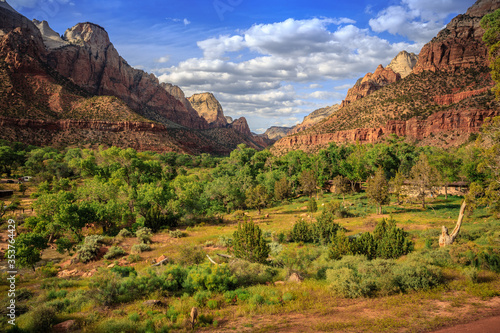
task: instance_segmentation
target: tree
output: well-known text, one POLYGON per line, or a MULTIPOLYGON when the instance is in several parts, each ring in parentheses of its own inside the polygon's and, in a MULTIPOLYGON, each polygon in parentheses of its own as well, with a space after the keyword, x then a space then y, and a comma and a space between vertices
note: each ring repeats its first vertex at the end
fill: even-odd
POLYGON ((333 180, 333 185, 335 188, 335 193, 338 194, 342 194, 343 200, 343 205, 345 205, 345 194, 350 192, 350 189, 349 182, 344 176, 340 175, 337 175, 333 180))
POLYGON ((261 214, 261 209, 266 207, 268 203, 269 199, 269 196, 266 189, 263 185, 260 184, 256 186, 248 189, 245 194, 246 194, 246 198, 245 202, 248 207, 252 208, 256 208, 258 209, 258 213, 261 214))
POLYGON ((304 170, 300 175, 299 180, 301 187, 302 192, 310 197, 316 192, 316 187, 317 185, 316 178, 313 171, 311 170, 304 170))
POLYGON ((382 205, 389 204, 389 196, 388 183, 385 177, 384 169, 378 168, 374 176, 367 181, 367 195, 372 201, 378 205, 378 215, 382 214, 382 205))
POLYGON ((436 195, 436 188, 440 182, 439 174, 436 168, 430 165, 428 159, 427 155, 422 153, 419 158, 416 164, 412 168, 410 172, 410 185, 417 198, 421 200, 422 208, 425 208, 425 199, 427 195, 436 195))
POLYGON ((315 199, 314 198, 310 198, 308 202, 308 207, 307 205, 308 212, 310 213, 311 219, 314 213, 318 210, 317 203, 315 199))
POLYGON ((443 181, 445 192, 445 198, 448 199, 448 184, 458 180, 458 174, 460 170, 461 160, 457 158, 457 154, 452 153, 444 150, 439 150, 430 156, 432 157, 430 161, 432 165, 436 167, 440 174, 440 176, 443 181))
POLYGON ((15 244, 16 248, 16 264, 22 267, 27 267, 31 268, 35 271, 35 264, 41 260, 41 253, 47 246, 47 240, 42 236, 35 233, 24 233, 17 236, 15 244))
POLYGON ((489 51, 489 56, 491 72, 491 76, 496 83, 494 90, 497 97, 500 97, 500 9, 498 9, 494 12, 486 15, 482 18, 480 23, 485 32, 483 36, 483 40, 487 46, 489 51))
POLYGON ((289 198, 291 194, 291 188, 286 176, 283 176, 280 180, 276 181, 276 182, 274 186, 274 193, 275 199, 281 201, 285 200, 289 198))
POLYGON ((390 192, 394 195, 395 195, 397 203, 400 204, 402 203, 404 195, 404 184, 405 178, 402 173, 398 171, 395 176, 391 180, 389 183, 390 192))
POLYGON ((270 253, 270 248, 262 235, 261 229, 251 221, 247 221, 238 224, 238 230, 233 233, 233 252, 236 257, 247 260, 251 262, 265 263, 270 253))

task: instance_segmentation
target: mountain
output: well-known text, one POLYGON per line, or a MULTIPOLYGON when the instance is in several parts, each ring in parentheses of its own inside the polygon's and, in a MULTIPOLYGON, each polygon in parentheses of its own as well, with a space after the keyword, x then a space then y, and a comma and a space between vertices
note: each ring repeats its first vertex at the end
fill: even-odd
MULTIPOLYGON (((462 144, 468 140, 470 133, 478 132, 485 118, 500 114, 500 107, 491 91, 493 85, 488 64, 486 47, 482 41, 483 30, 479 26, 480 19, 486 14, 500 8, 500 0, 479 0, 465 13, 456 17, 434 38, 422 48, 412 74, 388 84, 360 98, 354 99, 321 123, 294 135, 283 138, 274 144, 273 150, 277 153, 298 149, 312 151, 326 146, 331 142, 375 142, 383 139, 391 134, 396 134, 421 143, 441 146, 462 144)), ((374 74, 364 77, 372 80, 374 74)), ((382 66, 377 70, 382 73, 382 66)))
POLYGON ((212 93, 204 93, 195 94, 188 98, 189 101, 193 108, 197 111, 198 115, 206 120, 211 127, 226 127, 228 123, 224 115, 222 107, 219 102, 212 93))
POLYGON ((339 109, 340 105, 336 103, 335 105, 328 107, 318 109, 314 111, 303 119, 302 123, 297 125, 292 128, 288 134, 294 134, 307 129, 317 124, 323 120, 327 118, 339 109))
POLYGON ((273 126, 269 128, 261 135, 271 140, 278 140, 287 135, 294 127, 289 127, 273 126))
POLYGON ((267 144, 230 128, 214 128, 201 116, 196 111, 185 98, 181 88, 165 84, 160 84, 155 76, 133 68, 119 55, 103 27, 90 23, 80 23, 68 29, 62 38, 44 21, 31 21, 15 11, 6 2, 0 2, 0 123, 2 127, 0 138, 37 145, 67 146, 72 145, 85 146, 112 145, 135 148, 140 150, 175 151, 195 154, 205 152, 216 154, 227 154, 242 142, 255 149, 262 149, 267 144))
POLYGON ((395 72, 389 68, 385 68, 381 65, 379 65, 374 73, 367 73, 363 78, 359 79, 353 87, 349 89, 346 98, 341 102, 340 109, 378 90, 387 85, 395 82, 401 79, 401 75, 395 72))
POLYGON ((416 64, 418 60, 418 55, 413 53, 409 53, 403 50, 394 58, 386 68, 392 70, 396 73, 400 74, 401 78, 405 78, 407 76, 412 73, 412 71, 416 64))

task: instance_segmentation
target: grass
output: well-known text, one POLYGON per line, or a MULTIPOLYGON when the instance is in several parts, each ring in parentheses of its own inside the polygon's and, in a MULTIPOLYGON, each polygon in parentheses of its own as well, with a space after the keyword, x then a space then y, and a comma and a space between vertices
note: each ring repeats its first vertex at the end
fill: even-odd
MULTIPOLYGON (((497 273, 479 269, 476 283, 471 280, 461 267, 453 266, 442 268, 446 283, 430 290, 373 298, 345 299, 334 294, 325 280, 315 278, 317 270, 328 262, 316 245, 288 243, 283 245, 283 253, 289 261, 269 283, 240 288, 249 296, 233 302, 226 299, 222 293, 211 293, 202 300, 199 296, 182 293, 156 292, 142 295, 140 299, 104 307, 86 292, 92 288, 88 278, 76 277, 68 279, 44 278, 37 273, 26 271, 19 278, 17 287, 32 290, 33 296, 19 304, 30 309, 41 303, 59 304, 61 308, 56 314, 56 322, 75 318, 84 332, 132 330, 160 332, 164 328, 173 331, 189 331, 188 321, 191 308, 196 305, 204 319, 196 325, 206 331, 231 332, 235 331, 262 332, 287 331, 291 332, 332 331, 412 332, 437 329, 456 321, 468 321, 480 314, 488 313, 496 297, 500 295, 500 280, 497 273), (279 282, 285 281, 290 270, 300 270, 307 278, 301 283, 279 282), (144 306, 143 302, 149 299, 159 299, 165 305, 151 308, 144 306), (74 305, 64 306, 66 298, 74 305)), ((349 235, 374 230, 377 221, 392 214, 398 225, 411 233, 418 251, 424 248, 426 239, 430 240, 431 247, 436 247, 441 224, 453 229, 462 197, 439 198, 429 202, 429 209, 423 210, 418 203, 384 206, 384 215, 378 216, 363 193, 346 197, 352 217, 335 220, 347 229, 349 235)), ((215 260, 222 261, 215 253, 225 253, 228 249, 215 245, 205 248, 207 241, 217 245, 220 236, 230 237, 237 228, 237 219, 232 215, 225 215, 223 224, 189 226, 187 237, 173 239, 165 229, 153 236, 152 251, 141 253, 141 260, 131 264, 140 275, 149 269, 152 259, 164 255, 175 261, 179 259, 179 248, 188 245, 198 245, 215 260)), ((265 209, 259 215, 257 211, 246 212, 268 235, 291 230, 295 222, 302 217, 308 221, 305 198, 299 198, 288 203, 265 209)), ((458 245, 472 243, 479 247, 499 247, 500 221, 489 216, 485 210, 479 209, 465 220, 458 245)), ((66 268, 84 271, 106 266, 114 261, 99 260, 86 265, 74 264, 66 268)), ((323 204, 342 199, 328 192, 317 199, 319 210, 313 217, 319 216, 323 204)), ((122 239, 118 244, 128 253, 137 241, 136 237, 122 239)), ((62 257, 54 251, 46 251, 43 259, 47 261, 57 260, 63 262, 69 257, 62 257)), ((1 284, 0 295, 6 295, 7 285, 1 284)), ((24 314, 20 316, 20 323, 27 320, 24 314)), ((7 323, 2 319, 0 328, 7 323)))

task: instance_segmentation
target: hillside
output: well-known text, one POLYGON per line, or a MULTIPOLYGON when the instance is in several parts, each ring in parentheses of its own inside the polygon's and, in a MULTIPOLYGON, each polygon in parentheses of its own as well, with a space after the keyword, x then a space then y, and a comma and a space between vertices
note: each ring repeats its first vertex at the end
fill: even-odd
POLYGON ((357 96, 325 121, 302 132, 282 139, 274 145, 274 151, 283 152, 292 149, 316 150, 327 145, 331 142, 374 142, 390 134, 404 135, 414 140, 421 140, 427 144, 454 145, 464 142, 471 133, 478 131, 484 119, 499 114, 499 106, 490 90, 493 84, 489 71, 486 47, 482 41, 483 30, 479 26, 480 19, 486 14, 500 7, 500 2, 496 1, 480 0, 464 14, 456 17, 430 42, 423 47, 412 73, 404 78, 388 84, 377 90, 361 97, 357 96))
POLYGON ((181 90, 177 91, 171 86, 161 85, 155 76, 133 68, 120 56, 110 41, 106 31, 100 26, 90 23, 81 23, 66 31, 63 38, 59 37, 45 21, 30 21, 12 9, 6 2, 0 8, 0 118, 3 128, 0 138, 37 145, 78 146, 115 145, 121 147, 130 147, 141 150, 176 151, 194 154, 206 152, 217 154, 227 154, 242 142, 259 150, 267 145, 261 140, 255 141, 252 136, 243 134, 231 128, 216 130, 188 104, 181 90))

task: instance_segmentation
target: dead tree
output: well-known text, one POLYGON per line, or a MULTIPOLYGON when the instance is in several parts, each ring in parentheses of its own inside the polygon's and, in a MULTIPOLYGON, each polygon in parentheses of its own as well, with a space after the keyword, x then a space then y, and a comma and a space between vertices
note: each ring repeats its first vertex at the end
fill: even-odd
POLYGON ((192 329, 194 330, 196 319, 197 321, 198 313, 198 309, 195 307, 193 307, 190 314, 191 318, 192 329))
POLYGON ((442 233, 439 238, 439 246, 442 247, 452 244, 458 235, 464 217, 465 209, 467 205, 465 200, 464 200, 461 206, 457 223, 450 236, 449 232, 448 234, 448 229, 444 226, 442 226, 442 233))

